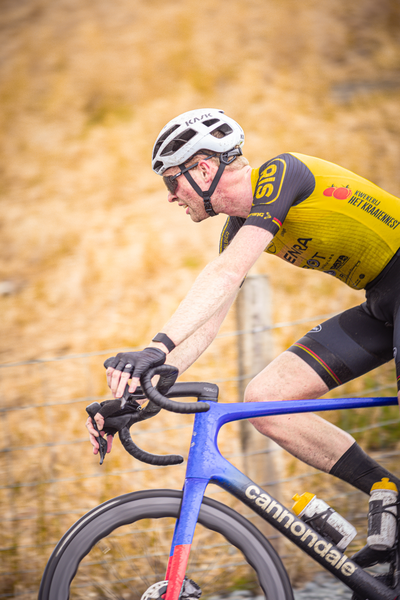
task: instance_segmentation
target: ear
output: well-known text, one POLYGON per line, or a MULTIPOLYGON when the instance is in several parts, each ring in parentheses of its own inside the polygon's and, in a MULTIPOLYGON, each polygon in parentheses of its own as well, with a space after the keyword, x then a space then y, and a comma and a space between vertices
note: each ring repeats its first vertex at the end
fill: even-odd
POLYGON ((215 164, 213 163, 209 160, 200 160, 198 166, 198 170, 202 178, 206 183, 210 182, 213 178, 215 174, 215 164))

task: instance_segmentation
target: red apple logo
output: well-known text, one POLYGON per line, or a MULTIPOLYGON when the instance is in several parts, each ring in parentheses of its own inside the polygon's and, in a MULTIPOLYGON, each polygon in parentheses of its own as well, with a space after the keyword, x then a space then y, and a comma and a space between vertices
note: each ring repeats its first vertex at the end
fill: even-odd
POLYGON ((332 186, 324 190, 323 193, 326 196, 332 196, 334 192, 337 188, 333 185, 332 186))
POLYGON ((327 188, 323 191, 323 195, 326 196, 332 196, 337 199, 344 200, 351 196, 352 192, 352 191, 348 186, 344 187, 335 187, 333 184, 331 187, 327 188))
POLYGON ((333 193, 333 195, 336 199, 343 200, 347 199, 352 193, 351 188, 350 190, 348 186, 344 187, 341 187, 336 189, 333 193))

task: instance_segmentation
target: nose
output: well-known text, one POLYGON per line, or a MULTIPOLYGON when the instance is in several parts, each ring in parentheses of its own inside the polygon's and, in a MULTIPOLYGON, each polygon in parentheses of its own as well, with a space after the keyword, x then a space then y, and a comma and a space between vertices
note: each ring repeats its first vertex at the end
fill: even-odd
POLYGON ((168 202, 173 202, 177 200, 177 196, 176 195, 171 193, 172 192, 169 192, 167 198, 168 202))

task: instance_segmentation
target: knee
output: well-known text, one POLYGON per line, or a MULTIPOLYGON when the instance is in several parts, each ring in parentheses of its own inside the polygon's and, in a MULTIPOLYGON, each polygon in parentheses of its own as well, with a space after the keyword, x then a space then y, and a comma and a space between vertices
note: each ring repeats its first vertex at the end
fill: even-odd
POLYGON ((244 395, 244 402, 265 402, 277 400, 282 400, 282 398, 277 396, 273 389, 268 386, 264 385, 259 381, 255 377, 247 386, 244 395))
MULTIPOLYGON (((276 394, 272 390, 260 385, 255 379, 249 383, 245 391, 244 398, 244 402, 265 402, 282 400, 282 398, 276 396, 276 394)), ((271 436, 276 429, 281 425, 279 416, 263 416, 265 417, 251 418, 247 419, 257 430, 267 436, 271 436)))

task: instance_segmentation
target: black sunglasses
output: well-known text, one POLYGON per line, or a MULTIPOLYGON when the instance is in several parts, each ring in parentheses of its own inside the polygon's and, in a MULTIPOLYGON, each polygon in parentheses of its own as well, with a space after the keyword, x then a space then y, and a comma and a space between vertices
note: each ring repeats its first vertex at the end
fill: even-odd
MULTIPOLYGON (((171 194, 175 194, 178 186, 177 178, 188 171, 198 166, 200 160, 192 165, 183 169, 175 175, 167 176, 163 176, 163 180, 168 190, 171 194)), ((201 160, 208 160, 217 155, 215 154, 205 157, 201 160)))

